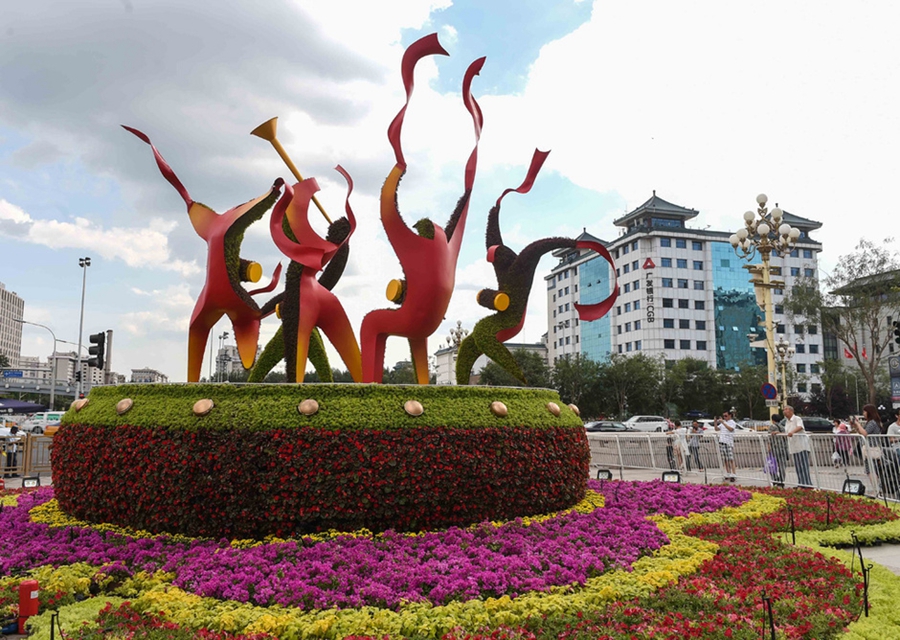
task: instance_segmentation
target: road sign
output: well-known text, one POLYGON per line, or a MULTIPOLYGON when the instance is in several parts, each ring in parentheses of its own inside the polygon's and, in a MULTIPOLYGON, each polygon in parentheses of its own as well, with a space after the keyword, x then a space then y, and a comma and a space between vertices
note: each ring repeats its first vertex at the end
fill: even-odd
POLYGON ((889 356, 889 368, 891 377, 900 377, 900 357, 896 356, 889 356))
POLYGON ((778 407, 779 405, 779 401, 775 399, 767 399, 765 402, 765 406, 768 407, 778 407))
MULTIPOLYGON (((777 390, 775 386, 770 383, 764 383, 761 387, 761 392, 764 398, 768 400, 774 400, 777 396, 777 390)), ((777 406, 775 405, 767 405, 768 406, 777 406)))
POLYGON ((3 370, 3 378, 10 378, 14 377, 19 378, 23 377, 23 371, 19 370, 3 370))

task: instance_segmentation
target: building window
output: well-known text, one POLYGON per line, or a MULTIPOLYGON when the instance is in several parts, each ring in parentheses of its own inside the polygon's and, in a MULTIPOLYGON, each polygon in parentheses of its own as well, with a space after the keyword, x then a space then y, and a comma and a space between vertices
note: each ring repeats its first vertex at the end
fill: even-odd
POLYGON ((570 344, 570 337, 566 337, 565 340, 565 344, 568 345, 570 344))
POLYGON ((630 249, 628 245, 626 245, 622 247, 622 253, 623 255, 627 255, 628 254, 630 249))
POLYGON ((687 268, 687 259, 677 259, 676 262, 677 264, 677 268, 687 268))
POLYGON ((563 313, 563 305, 559 305, 559 306, 558 310, 560 314, 563 313))
POLYGON ((631 285, 630 283, 626 283, 624 286, 623 293, 629 293, 631 290, 631 285))
POLYGON ((638 241, 636 240, 632 242, 631 247, 631 248, 633 251, 637 251, 638 249, 638 241))
POLYGON ((773 288, 773 294, 776 295, 783 295, 783 290, 779 288, 775 288, 774 290, 773 288))
POLYGON ((622 327, 621 325, 617 325, 617 334, 621 334, 622 332, 622 327))
POLYGON ((702 242, 698 241, 692 241, 692 249, 697 251, 701 251, 703 250, 703 246, 702 242))
POLYGON ((668 329, 669 328, 674 329, 674 319, 669 318, 665 318, 664 320, 663 318, 663 327, 668 329))
POLYGON ((621 306, 617 306, 616 309, 616 315, 621 315, 622 311, 621 306))
POLYGON ((636 260, 632 262, 632 270, 636 272, 639 268, 639 261, 636 260))
POLYGON ((679 343, 679 348, 683 350, 690 350, 691 346, 691 341, 689 340, 680 340, 679 343))
POLYGON ((661 281, 661 286, 664 288, 672 288, 673 286, 673 279, 671 278, 662 278, 661 281))
POLYGON ((624 311, 625 313, 629 313, 631 310, 631 303, 625 303, 624 306, 624 311))
POLYGON ((815 273, 814 269, 810 268, 805 268, 804 271, 804 276, 808 278, 810 278, 814 277, 815 273))
POLYGON ((686 248, 686 240, 684 239, 676 239, 676 248, 686 248))
POLYGON ((688 309, 689 307, 689 303, 690 301, 686 299, 679 299, 678 302, 678 308, 681 309, 688 309))
POLYGON ((817 325, 808 325, 807 330, 808 334, 817 334, 817 325))
POLYGON ((682 329, 689 329, 690 327, 690 321, 686 319, 679 319, 679 328, 682 329))
POLYGON ((634 323, 634 327, 635 331, 637 331, 641 329, 641 320, 636 320, 634 323))
POLYGON ((633 305, 634 310, 639 310, 640 308, 640 301, 638 300, 634 302, 633 305))
POLYGON ((820 372, 820 365, 816 363, 814 363, 810 365, 809 369, 811 374, 819 374, 820 372))
POLYGON ((798 249, 794 249, 790 252, 790 256, 795 258, 799 257, 799 251, 798 249))
POLYGON ((796 364, 797 373, 806 373, 806 364, 800 363, 796 364))
POLYGON ((797 325, 795 325, 794 330, 798 335, 802 335, 804 332, 804 326, 801 324, 797 325))
POLYGON ((674 349, 675 347, 675 340, 673 339, 665 339, 664 342, 664 349, 674 349))
POLYGON ((566 312, 570 310, 570 305, 569 303, 565 303, 564 307, 566 312))
POLYGON ((638 340, 639 341, 635 341, 634 346, 635 344, 635 350, 637 351, 641 351, 642 347, 642 341, 638 340))
POLYGON ((678 288, 681 289, 687 289, 688 287, 688 280, 686 279, 678 279, 678 288))
POLYGON ((695 328, 698 330, 706 330, 706 321, 704 320, 698 320, 696 321, 695 322, 695 328))
POLYGON ((798 383, 797 385, 797 389, 798 393, 806 393, 807 389, 807 385, 804 383, 798 383))
POLYGON ((778 324, 776 328, 776 332, 779 334, 784 334, 785 332, 785 325, 781 324, 778 324))
POLYGON ((674 306, 674 300, 671 298, 663 298, 662 300, 662 304, 663 308, 673 308, 674 306))
POLYGON ((617 277, 622 275, 621 274, 620 269, 618 269, 617 267, 616 272, 617 277))
POLYGON ((697 341, 696 344, 696 349, 702 351, 708 350, 707 349, 707 342, 705 341, 697 341))
POLYGON ((695 281, 697 280, 693 281, 693 286, 694 290, 703 290, 704 288, 704 282, 702 281, 695 281))
POLYGON ((723 268, 730 268, 730 259, 721 259, 720 262, 720 266, 723 268))
POLYGON ((703 270, 703 261, 693 261, 693 269, 696 270, 703 270))
POLYGON ((805 345, 803 344, 798 343, 795 347, 795 349, 796 353, 801 354, 805 353, 805 345))
POLYGON ((694 304, 694 308, 697 310, 705 310, 705 301, 697 300, 694 304))
POLYGON ((817 394, 821 392, 822 388, 820 384, 814 383, 811 386, 811 391, 813 394, 817 394))
POLYGON ((812 259, 813 257, 813 253, 811 249, 803 249, 803 258, 806 259, 812 259))
POLYGON ((777 314, 782 314, 784 313, 783 306, 781 305, 775 305, 774 308, 774 313, 777 314))
POLYGON ((672 259, 670 258, 662 258, 661 261, 661 267, 665 268, 672 267, 672 259))
POLYGON ((632 350, 632 342, 627 342, 626 345, 626 352, 631 352, 632 350))
POLYGON ((640 280, 635 280, 632 284, 632 288, 635 292, 636 291, 640 289, 640 280))
POLYGON ((791 267, 790 271, 790 275, 794 277, 799 277, 800 273, 800 268, 798 267, 791 267))
POLYGON ((629 264, 625 264, 622 269, 623 273, 627 274, 628 273, 630 272, 630 266, 629 264))
POLYGON ((818 354, 819 352, 819 345, 817 344, 810 344, 809 347, 809 353, 814 354, 818 354))
POLYGON ((671 247, 671 238, 660 238, 660 246, 663 247, 671 247))
POLYGON ((556 333, 557 333, 557 331, 558 325, 554 324, 553 328, 553 332, 556 333))
POLYGON ((564 294, 568 295, 570 291, 570 289, 569 287, 565 287, 564 292, 564 294))

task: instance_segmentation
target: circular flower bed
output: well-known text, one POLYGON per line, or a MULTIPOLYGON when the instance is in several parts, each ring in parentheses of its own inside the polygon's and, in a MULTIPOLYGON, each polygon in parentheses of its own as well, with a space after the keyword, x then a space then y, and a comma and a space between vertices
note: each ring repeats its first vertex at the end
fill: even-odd
POLYGON ((56 496, 64 511, 88 522, 108 522, 150 531, 214 537, 254 537, 294 535, 331 529, 422 530, 556 511, 570 507, 583 498, 590 452, 581 420, 568 406, 552 413, 548 404, 562 405, 554 391, 504 388, 388 387, 377 385, 127 385, 92 389, 88 405, 68 412, 55 439, 52 455, 56 496), (197 400, 211 400, 212 411, 199 417, 191 410, 197 400), (315 399, 318 410, 310 416, 297 411, 303 399, 315 399), (425 412, 413 417, 403 408, 410 399, 420 402, 425 412), (491 412, 492 402, 502 402, 508 410, 502 417, 491 412), (131 407, 120 416, 115 407, 131 407))

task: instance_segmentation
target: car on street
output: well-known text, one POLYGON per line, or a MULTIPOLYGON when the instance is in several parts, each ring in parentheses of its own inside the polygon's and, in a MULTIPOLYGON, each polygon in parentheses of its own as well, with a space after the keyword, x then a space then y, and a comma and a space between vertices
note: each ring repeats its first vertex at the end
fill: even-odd
POLYGON ((585 430, 589 433, 601 432, 612 433, 631 433, 636 432, 636 430, 620 422, 610 421, 593 421, 585 424, 585 430))
POLYGON ((664 417, 648 415, 636 415, 625 421, 624 425, 637 431, 650 432, 662 432, 668 430, 668 422, 664 417))
MULTIPOLYGON (((801 416, 805 430, 810 433, 833 433, 834 425, 830 419, 821 417, 805 416, 801 416)), ((782 419, 780 423, 783 427, 786 423, 786 420, 782 419)))
POLYGON ((46 427, 53 423, 59 423, 66 411, 49 411, 36 413, 22 423, 19 427, 24 431, 38 435, 43 434, 46 427))

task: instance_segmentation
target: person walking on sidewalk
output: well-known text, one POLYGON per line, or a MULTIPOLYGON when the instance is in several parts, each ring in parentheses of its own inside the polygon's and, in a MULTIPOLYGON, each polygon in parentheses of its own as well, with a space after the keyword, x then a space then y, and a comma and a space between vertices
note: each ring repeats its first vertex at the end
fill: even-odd
POLYGON ((690 456, 687 461, 688 472, 692 470, 692 466, 696 467, 696 470, 702 471, 703 467, 700 455, 701 443, 701 438, 703 434, 703 428, 698 419, 694 419, 691 427, 689 444, 690 456), (693 466, 691 463, 693 460, 693 466))
POLYGON ((788 444, 786 440, 781 436, 785 433, 785 429, 780 423, 782 418, 778 413, 771 417, 769 428, 770 439, 769 446, 769 455, 767 459, 767 466, 772 477, 773 485, 779 487, 784 487, 784 481, 789 457, 788 444))
POLYGON ((796 415, 793 406, 787 405, 784 409, 784 415, 786 420, 784 437, 788 437, 788 445, 789 451, 793 458, 794 464, 798 477, 798 484, 802 487, 812 487, 809 462, 810 450, 810 443, 802 419, 796 415))
POLYGON ((736 479, 736 475, 734 457, 734 432, 737 426, 732 417, 731 411, 724 411, 721 418, 716 419, 716 425, 719 441, 719 446, 725 469, 725 479, 734 482, 736 479))

